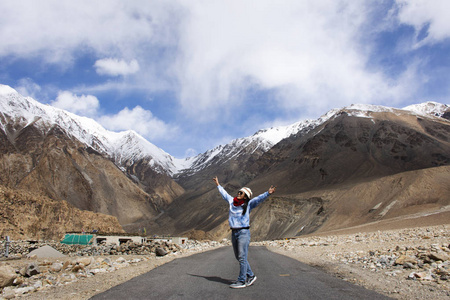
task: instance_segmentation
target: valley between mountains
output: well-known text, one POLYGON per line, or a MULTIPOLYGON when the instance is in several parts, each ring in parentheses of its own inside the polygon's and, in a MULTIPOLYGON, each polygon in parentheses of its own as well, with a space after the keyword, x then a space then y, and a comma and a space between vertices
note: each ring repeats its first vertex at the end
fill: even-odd
POLYGON ((92 120, 42 104, 28 97, 24 97, 8 86, 0 85, 0 232, 15 239, 60 239, 64 232, 96 229, 105 232, 145 232, 149 235, 181 235, 199 239, 219 240, 228 237, 227 208, 211 179, 216 175, 228 193, 233 194, 242 186, 249 186, 255 195, 262 193, 272 184, 277 186, 277 192, 252 212, 252 236, 254 240, 269 240, 357 228, 376 230, 398 226, 411 227, 420 219, 421 226, 447 224, 450 219, 450 106, 434 102, 428 102, 400 109, 369 105, 355 105, 330 111, 317 120, 306 120, 287 126, 262 130, 249 137, 237 139, 191 158, 176 159, 134 132, 110 132, 92 120))

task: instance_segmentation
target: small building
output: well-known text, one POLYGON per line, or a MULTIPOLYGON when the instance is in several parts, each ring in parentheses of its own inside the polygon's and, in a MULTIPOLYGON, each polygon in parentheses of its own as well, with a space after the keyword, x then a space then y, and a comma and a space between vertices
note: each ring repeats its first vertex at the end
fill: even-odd
POLYGON ((185 245, 188 239, 187 237, 152 237, 154 238, 149 238, 149 240, 159 242, 163 242, 174 243, 180 245, 185 245))
POLYGON ((172 240, 172 242, 179 245, 183 245, 186 244, 186 243, 188 239, 187 237, 173 237, 172 240))
POLYGON ((114 236, 98 235, 100 236, 95 236, 93 244, 96 245, 104 243, 109 244, 113 244, 120 245, 128 242, 132 242, 136 244, 142 244, 146 242, 147 238, 146 237, 136 236, 114 236))
POLYGON ((72 244, 85 245, 92 244, 94 235, 88 234, 83 234, 67 233, 61 242, 63 244, 74 245, 72 244))
POLYGON ((174 243, 179 245, 183 245, 187 242, 188 238, 184 237, 156 237, 147 239, 147 237, 138 236, 114 235, 103 235, 89 234, 67 233, 61 243, 68 244, 94 245, 104 244, 113 244, 120 245, 128 242, 132 242, 136 244, 143 244, 148 241, 152 241, 174 243))

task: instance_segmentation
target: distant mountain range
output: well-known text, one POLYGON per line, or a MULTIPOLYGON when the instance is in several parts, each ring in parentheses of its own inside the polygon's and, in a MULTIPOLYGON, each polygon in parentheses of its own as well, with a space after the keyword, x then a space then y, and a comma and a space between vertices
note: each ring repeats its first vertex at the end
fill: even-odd
MULTIPOLYGON (((146 140, 134 131, 114 132, 107 130, 94 121, 38 102, 31 98, 22 96, 9 86, 0 85, 0 184, 12 188, 31 190, 57 200, 64 200, 78 208, 115 216, 126 230, 135 231, 146 226, 148 232, 171 234, 197 234, 214 238, 221 238, 226 230, 226 205, 219 200, 210 181, 213 175, 218 175, 224 185, 230 192, 245 184, 262 191, 273 183, 277 183, 280 197, 294 210, 287 212, 281 207, 284 222, 265 215, 270 224, 262 225, 256 220, 256 236, 260 238, 290 236, 327 228, 334 216, 328 206, 337 201, 327 198, 322 194, 304 198, 304 194, 312 191, 335 190, 381 180, 387 176, 431 168, 450 166, 450 106, 434 102, 428 102, 399 109, 370 105, 355 105, 330 111, 318 119, 301 121, 291 125, 260 130, 251 136, 237 139, 191 158, 177 159, 146 140), (297 214, 292 205, 302 207, 297 214), (305 213, 316 208, 322 212, 305 213)), ((254 213, 271 214, 276 210, 269 201, 254 213)), ((370 221, 362 217, 347 226, 370 221)), ((449 204, 449 197, 445 196, 439 205, 449 204)), ((448 183, 442 188, 449 188, 448 183)))

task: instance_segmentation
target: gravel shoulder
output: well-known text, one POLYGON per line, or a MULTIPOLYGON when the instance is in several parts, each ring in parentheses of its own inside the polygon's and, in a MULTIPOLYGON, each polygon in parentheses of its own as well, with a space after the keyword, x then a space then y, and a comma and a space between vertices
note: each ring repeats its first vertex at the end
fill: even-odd
POLYGON ((26 281, 4 288, 0 295, 0 299, 78 299, 88 299, 93 296, 171 261, 176 259, 218 248, 229 243, 205 242, 195 242, 194 246, 174 252, 170 252, 164 256, 157 256, 153 253, 149 255, 111 255, 72 257, 25 258, 1 261, 0 265, 8 265, 14 269, 19 270, 30 264, 35 263, 40 267, 40 273, 28 278, 19 276, 18 279, 26 281), (92 263, 75 272, 74 267, 80 265, 83 259, 91 259, 92 263), (52 271, 51 267, 55 263, 68 266, 59 271, 52 271))
POLYGON ((383 294, 396 299, 450 299, 450 293, 450 229, 450 224, 430 227, 423 227, 366 233, 313 236, 281 241, 261 242, 260 245, 265 245, 270 250, 290 257, 323 270, 345 280, 383 294))

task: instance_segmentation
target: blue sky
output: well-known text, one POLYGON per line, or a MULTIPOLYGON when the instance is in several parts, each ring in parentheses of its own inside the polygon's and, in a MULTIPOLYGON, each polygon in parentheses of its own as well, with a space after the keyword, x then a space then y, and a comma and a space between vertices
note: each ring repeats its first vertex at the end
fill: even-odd
POLYGON ((361 103, 400 107, 428 101, 450 104, 450 0, 419 0, 365 1, 361 0, 259 1, 226 0, 220 1, 143 1, 0 0, 0 83, 10 85, 24 95, 96 120, 106 128, 115 131, 133 129, 173 156, 180 158, 200 153, 236 138, 248 136, 261 129, 318 117, 331 109, 361 103))

